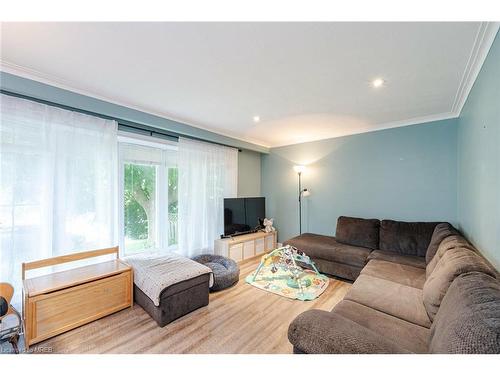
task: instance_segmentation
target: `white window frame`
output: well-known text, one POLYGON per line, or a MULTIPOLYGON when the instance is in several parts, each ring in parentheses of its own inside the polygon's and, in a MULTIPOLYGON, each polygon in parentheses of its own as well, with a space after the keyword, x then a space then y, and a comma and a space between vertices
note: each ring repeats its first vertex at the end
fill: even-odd
MULTIPOLYGON (((119 218, 118 222, 119 228, 119 243, 121 255, 126 256, 141 253, 140 251, 136 253, 125 253, 125 247, 124 224, 125 223, 124 212, 124 165, 128 163, 134 163, 141 164, 141 161, 129 159, 125 158, 122 151, 121 144, 131 144, 150 147, 162 150, 172 150, 177 151, 178 147, 176 142, 166 140, 149 136, 145 136, 127 132, 119 131, 118 134, 118 174, 119 182, 118 186, 119 200, 119 218)), ((154 165, 157 167, 155 192, 156 196, 156 222, 157 228, 155 242, 160 250, 173 251, 177 250, 177 244, 168 246, 168 242, 169 234, 167 228, 169 228, 168 223, 168 169, 177 166, 168 162, 165 152, 162 152, 161 163, 153 162, 143 165, 154 165)))

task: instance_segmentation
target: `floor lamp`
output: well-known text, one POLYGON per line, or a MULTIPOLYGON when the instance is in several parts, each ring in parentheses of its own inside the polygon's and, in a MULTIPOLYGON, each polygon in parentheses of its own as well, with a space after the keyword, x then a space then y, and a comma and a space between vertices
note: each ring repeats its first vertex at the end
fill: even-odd
POLYGON ((302 173, 306 170, 306 167, 302 165, 297 165, 293 167, 296 173, 297 171, 298 177, 298 189, 299 195, 298 193, 299 213, 299 234, 302 234, 302 221, 301 216, 302 210, 301 206, 302 202, 302 197, 306 197, 310 195, 310 191, 306 188, 302 189, 301 181, 301 177, 302 173))

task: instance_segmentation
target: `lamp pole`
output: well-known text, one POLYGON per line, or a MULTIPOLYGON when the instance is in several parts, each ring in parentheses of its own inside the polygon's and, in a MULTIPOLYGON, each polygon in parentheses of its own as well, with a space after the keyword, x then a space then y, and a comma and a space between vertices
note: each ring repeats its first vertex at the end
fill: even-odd
POLYGON ((301 180, 301 175, 303 171, 305 171, 306 166, 298 165, 297 165, 293 167, 295 171, 298 175, 298 193, 299 215, 299 234, 302 234, 302 223, 301 216, 302 212, 301 204, 302 200, 302 196, 309 196, 310 194, 308 189, 302 189, 301 180))
POLYGON ((301 228, 301 198, 302 194, 301 181, 301 173, 299 170, 298 175, 298 190, 299 194, 298 198, 299 204, 299 235, 303 234, 302 233, 301 228))

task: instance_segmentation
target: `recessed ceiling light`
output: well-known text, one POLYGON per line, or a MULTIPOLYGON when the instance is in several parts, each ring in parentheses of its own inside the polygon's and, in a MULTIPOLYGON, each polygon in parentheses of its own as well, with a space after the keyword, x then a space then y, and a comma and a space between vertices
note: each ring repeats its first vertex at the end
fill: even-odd
POLYGON ((383 86, 385 82, 382 78, 377 78, 372 81, 372 85, 374 88, 378 88, 383 86))
POLYGON ((256 123, 260 122, 260 117, 258 116, 254 116, 253 119, 254 122, 256 123))

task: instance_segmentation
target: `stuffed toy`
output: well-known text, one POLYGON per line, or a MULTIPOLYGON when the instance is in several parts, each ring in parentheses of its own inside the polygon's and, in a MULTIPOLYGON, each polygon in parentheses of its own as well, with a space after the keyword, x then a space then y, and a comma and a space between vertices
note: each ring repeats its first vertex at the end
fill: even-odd
POLYGON ((267 233, 274 232, 275 230, 275 228, 273 226, 273 220, 275 219, 269 219, 265 218, 263 222, 264 226, 264 231, 267 233))

